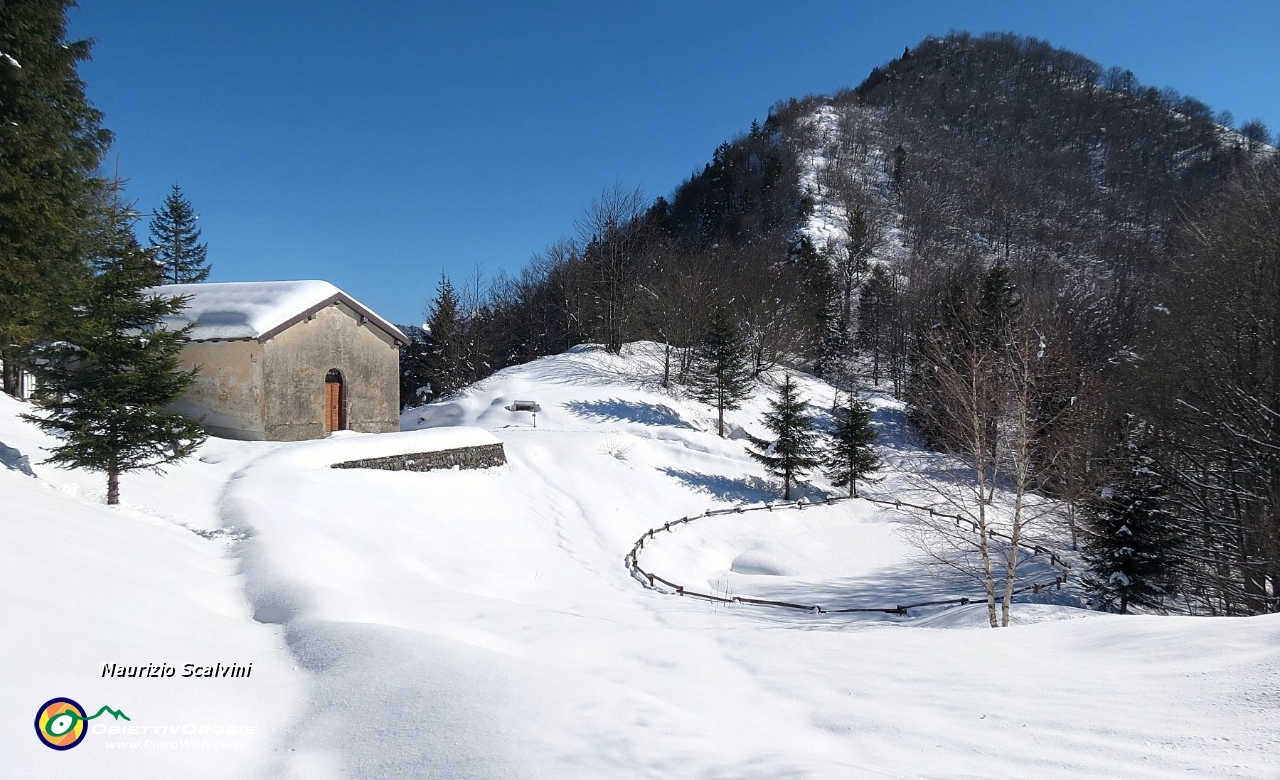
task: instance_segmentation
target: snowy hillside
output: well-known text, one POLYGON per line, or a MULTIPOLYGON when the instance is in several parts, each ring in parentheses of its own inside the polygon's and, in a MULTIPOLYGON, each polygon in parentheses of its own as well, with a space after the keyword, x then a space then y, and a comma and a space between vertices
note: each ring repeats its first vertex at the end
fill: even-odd
POLYGON ((892 150, 887 145, 883 110, 858 105, 834 105, 823 102, 801 121, 800 188, 813 202, 813 208, 800 229, 816 248, 825 251, 837 265, 848 250, 851 209, 862 206, 875 240, 868 263, 887 263, 890 268, 896 268, 896 261, 906 257, 901 214, 891 190, 892 150))
MULTIPOLYGON (((450 401, 406 412, 405 429, 461 425, 485 429, 504 443, 509 465, 484 471, 388 472, 326 468, 350 452, 403 451, 405 436, 340 435, 321 442, 274 444, 209 441, 199 457, 164 476, 125 477, 120 510, 102 508, 96 479, 39 465, 40 436, 5 398, 0 408, 3 604, 4 668, 40 670, 0 681, 2 777, 66 772, 109 777, 481 778, 1273 777, 1280 772, 1280 616, 1230 620, 1103 615, 1045 601, 1015 605, 1015 627, 989 631, 981 607, 939 608, 898 616, 837 617, 708 604, 646 589, 626 571, 622 557, 645 529, 712 507, 774 499, 776 489, 744 453, 741 432, 759 434, 767 389, 729 418, 730 439, 716 437, 712 409, 661 389, 658 347, 639 343, 612 357, 589 346, 499 372, 450 401), (35 707, 57 694, 126 710, 135 724, 228 722, 256 726, 234 749, 120 749, 97 733, 65 755, 43 748, 28 730, 35 707), (251 680, 101 680, 103 663, 184 663, 188 660, 255 663, 251 680), (539 403, 536 429, 530 412, 508 410, 516 400, 539 403), (19 469, 20 454, 30 456, 35 477, 19 469), (67 578, 61 592, 48 588, 54 573, 67 578)), ((858 500, 835 506, 709 518, 667 535, 645 552, 646 565, 715 592, 780 596, 814 593, 849 604, 894 603, 904 592, 948 595, 966 586, 935 572, 908 541, 909 518, 858 500)), ((919 449, 893 399, 872 394, 888 472, 876 493, 913 489, 909 472, 946 470, 946 461, 919 449)), ((815 379, 798 377, 803 394, 819 408, 830 406, 834 390, 815 379)), ((828 487, 817 478, 800 493, 817 499, 828 487)))

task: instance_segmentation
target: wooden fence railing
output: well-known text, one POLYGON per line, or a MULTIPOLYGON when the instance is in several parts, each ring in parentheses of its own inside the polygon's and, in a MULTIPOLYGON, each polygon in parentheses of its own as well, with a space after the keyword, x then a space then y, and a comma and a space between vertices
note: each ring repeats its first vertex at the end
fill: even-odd
MULTIPOLYGON (((799 510, 852 500, 864 500, 900 510, 909 509, 926 512, 929 516, 949 519, 961 528, 967 523, 976 534, 979 524, 967 517, 939 512, 933 508, 899 500, 890 500, 863 496, 856 499, 849 497, 830 497, 821 502, 797 501, 733 507, 715 510, 708 509, 702 514, 667 522, 642 534, 624 558, 624 563, 630 574, 647 587, 663 593, 662 585, 671 593, 723 604, 743 604, 788 609, 816 614, 875 613, 906 615, 910 609, 927 606, 960 605, 984 601, 986 596, 964 597, 880 607, 826 608, 821 605, 786 602, 742 596, 733 596, 695 591, 641 568, 640 553, 660 533, 670 533, 679 526, 702 518, 759 511, 799 510)), ((1053 579, 1032 582, 1014 590, 1014 594, 1060 588, 1070 574, 1070 566, 1053 550, 1042 545, 1020 540, 1017 547, 1035 556, 1048 555, 1050 568, 1056 573, 1053 579)), ((1010 540, 1007 534, 988 528, 988 536, 1010 540)))

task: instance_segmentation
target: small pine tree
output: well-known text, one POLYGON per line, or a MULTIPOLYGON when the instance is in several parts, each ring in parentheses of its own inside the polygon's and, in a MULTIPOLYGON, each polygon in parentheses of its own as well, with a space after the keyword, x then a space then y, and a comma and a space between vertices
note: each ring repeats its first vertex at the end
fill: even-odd
POLYGON ((788 374, 779 389, 777 398, 770 402, 771 410, 764 415, 764 426, 777 437, 771 442, 749 436, 748 455, 762 464, 771 475, 782 478, 784 485, 784 500, 791 500, 791 485, 801 476, 821 464, 813 416, 806 414, 807 403, 800 395, 788 374))
POLYGON ((714 313, 707 333, 695 352, 691 383, 691 391, 694 397, 703 402, 715 406, 718 412, 718 434, 724 438, 724 411, 738 409, 751 392, 752 374, 747 346, 737 323, 726 307, 720 307, 714 313))
POLYGON ((1082 510, 1087 531, 1083 554, 1087 569, 1083 582, 1103 607, 1127 614, 1130 604, 1161 610, 1164 600, 1175 593, 1183 538, 1174 515, 1163 506, 1164 488, 1154 461, 1130 432, 1120 458, 1122 465, 1118 478, 1102 489, 1098 497, 1084 503, 1082 510))
POLYGON ((878 435, 870 420, 871 406, 858 399, 854 393, 848 393, 846 404, 840 405, 838 398, 833 412, 834 427, 829 436, 829 445, 824 461, 826 474, 836 487, 849 487, 849 497, 857 497, 857 481, 878 470, 881 464, 873 449, 878 435))
POLYGON ((104 206, 101 229, 94 237, 93 273, 84 302, 75 307, 61 339, 35 348, 32 360, 39 382, 32 399, 45 414, 24 417, 62 440, 52 451, 50 462, 107 473, 107 504, 119 504, 119 475, 139 469, 161 470, 163 465, 188 457, 205 438, 201 423, 166 410, 190 386, 197 372, 180 370, 179 354, 187 340, 184 331, 164 330, 163 321, 183 309, 185 299, 157 297, 144 289, 154 280, 155 266, 150 251, 139 247, 130 227, 126 210, 116 202, 104 206))
POLYGON ((189 202, 183 195, 176 183, 160 209, 150 221, 150 238, 153 244, 154 258, 163 270, 164 283, 173 284, 198 283, 206 280, 211 270, 207 261, 207 244, 200 242, 201 230, 195 226, 198 218, 189 202))

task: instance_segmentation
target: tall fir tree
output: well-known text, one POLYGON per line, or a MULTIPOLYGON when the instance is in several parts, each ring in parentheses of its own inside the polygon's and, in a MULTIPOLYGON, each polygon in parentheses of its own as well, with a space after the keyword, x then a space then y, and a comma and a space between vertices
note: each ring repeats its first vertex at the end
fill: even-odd
POLYGON ((155 281, 155 266, 148 250, 141 249, 133 234, 127 210, 115 199, 104 205, 100 225, 93 236, 92 267, 94 272, 60 339, 37 346, 32 363, 40 381, 32 397, 43 413, 25 418, 62 439, 51 451, 50 462, 107 474, 107 504, 119 504, 119 475, 141 469, 155 470, 191 455, 205 437, 201 423, 166 410, 193 383, 196 372, 180 370, 179 354, 187 340, 185 330, 166 330, 163 323, 183 308, 185 299, 154 296, 145 289, 155 281))
POLYGON ((23 349, 56 333, 86 277, 83 240, 95 200, 104 184, 95 174, 110 143, 110 133, 99 126, 103 115, 88 103, 77 66, 90 57, 90 42, 66 40, 67 10, 75 4, 69 0, 26 0, 0 3, 0 79, 0 359, 4 360, 3 390, 17 395, 23 349))
POLYGON ((825 320, 824 330, 820 339, 818 357, 814 365, 814 372, 834 386, 842 388, 851 388, 855 382, 854 351, 854 329, 851 321, 837 301, 832 301, 831 310, 825 320))
POLYGON ((833 410, 834 427, 828 437, 829 443, 824 459, 825 473, 836 487, 848 487, 850 497, 857 497, 857 481, 878 470, 881 464, 874 451, 877 434, 870 420, 871 406, 852 393, 848 393, 846 403, 840 404, 838 397, 833 410))
POLYGON ((1020 312, 1022 303, 1012 279, 1009 269, 1001 262, 996 262, 983 277, 979 303, 982 337, 984 346, 989 349, 1000 349, 1006 346, 1003 342, 1011 324, 1020 312))
POLYGON ((822 464, 814 420, 807 412, 807 401, 801 398, 790 375, 786 375, 775 399, 770 401, 770 411, 765 414, 763 424, 775 437, 773 442, 749 436, 748 455, 763 465, 770 474, 783 480, 785 501, 791 499, 791 487, 797 479, 822 464))
POLYGON ((450 280, 442 274, 437 290, 437 295, 431 307, 425 329, 425 343, 421 350, 422 374, 429 388, 427 400, 437 400, 449 396, 467 384, 468 368, 465 364, 467 353, 465 338, 459 313, 459 299, 450 280))
POLYGON ((802 236, 791 252, 791 259, 795 263, 804 293, 806 319, 811 329, 809 353, 813 360, 813 373, 824 378, 832 378, 850 351, 851 344, 849 340, 850 324, 848 318, 841 319, 842 306, 839 286, 828 254, 818 250, 807 236, 802 236))
POLYGON ((691 391, 694 397, 703 402, 716 407, 718 414, 718 434, 724 438, 724 412, 739 409, 743 401, 750 396, 753 378, 747 346, 735 319, 727 307, 718 307, 712 316, 707 333, 695 352, 691 383, 691 391))
POLYGON ((889 319, 897 303, 890 274, 883 265, 877 264, 871 270, 869 277, 860 294, 859 303, 857 346, 870 354, 872 383, 878 386, 882 371, 882 360, 891 351, 889 319))
POLYGON ((1116 477, 1101 489, 1097 497, 1084 503, 1082 510, 1086 532, 1083 554, 1086 565, 1084 584, 1102 607, 1125 613, 1134 605, 1162 611, 1165 600, 1176 594, 1185 538, 1176 517, 1166 506, 1164 485, 1156 463, 1141 442, 1135 424, 1131 422, 1117 458, 1116 477))
POLYGON ((155 261, 162 268, 164 283, 169 284, 199 283, 205 281, 211 272, 207 259, 207 244, 200 242, 201 231, 196 225, 198 216, 176 183, 159 210, 154 214, 149 226, 155 261))

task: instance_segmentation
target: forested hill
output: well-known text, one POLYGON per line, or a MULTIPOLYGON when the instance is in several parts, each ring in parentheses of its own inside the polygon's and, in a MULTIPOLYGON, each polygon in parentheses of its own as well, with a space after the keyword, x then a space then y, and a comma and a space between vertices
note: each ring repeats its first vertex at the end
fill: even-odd
POLYGON ((668 196, 653 200, 615 186, 587 207, 572 236, 536 255, 521 275, 457 293, 442 283, 430 328, 406 354, 405 403, 440 397, 499 368, 591 341, 612 350, 642 337, 670 345, 663 383, 686 382, 714 310, 729 310, 757 371, 780 363, 806 369, 839 384, 885 381, 908 402, 916 425, 939 447, 968 452, 976 435, 994 458, 1007 409, 995 400, 973 413, 988 429, 965 432, 949 377, 993 399, 1016 396, 1038 426, 1039 488, 1084 506, 1125 473, 1166 474, 1155 487, 1180 521, 1169 539, 1190 546, 1194 572, 1164 590, 1196 610, 1234 612, 1280 609, 1280 333, 1280 164, 1261 121, 1240 124, 1191 97, 1141 84, 1133 74, 1026 37, 957 33, 924 41, 839 94, 781 101, 668 196), (1034 342, 1033 361, 1022 360, 1022 390, 1008 386, 1019 358, 1010 345, 1034 342), (981 378, 974 365, 1006 367, 981 378))

